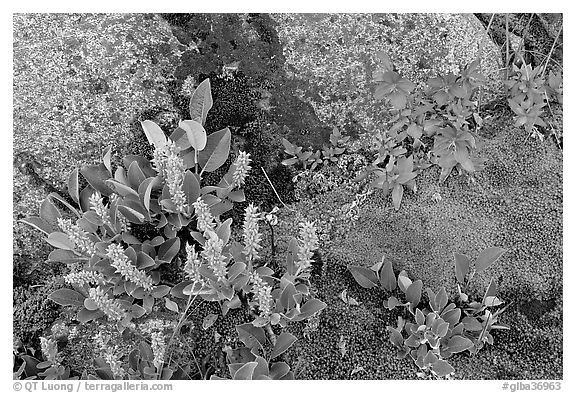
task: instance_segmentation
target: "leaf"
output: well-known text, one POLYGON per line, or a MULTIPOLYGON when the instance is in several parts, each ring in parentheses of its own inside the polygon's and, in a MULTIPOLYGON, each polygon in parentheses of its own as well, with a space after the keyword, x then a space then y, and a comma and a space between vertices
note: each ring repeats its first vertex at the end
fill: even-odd
POLYGON ((238 333, 239 340, 247 346, 248 348, 255 349, 255 345, 257 344, 261 347, 265 345, 267 340, 265 333, 263 329, 258 327, 254 327, 251 323, 246 323, 241 325, 237 325, 236 329, 238 333))
POLYGON ((48 261, 53 262, 60 262, 68 264, 81 262, 87 260, 87 258, 79 256, 74 251, 60 249, 56 249, 51 252, 48 257, 48 261))
POLYGON ((93 299, 89 298, 85 298, 83 304, 86 309, 90 311, 94 311, 98 310, 98 306, 93 299))
POLYGON ((211 313, 207 315, 206 315, 203 320, 202 327, 205 330, 209 329, 216 321, 219 315, 211 313))
POLYGON ((233 377, 234 380, 252 380, 253 375, 255 370, 259 363, 255 362, 248 362, 241 367, 237 370, 233 377))
POLYGON ((213 102, 211 92, 211 87, 210 80, 207 78, 199 84, 193 93, 190 100, 189 107, 189 111, 191 119, 197 121, 198 123, 205 124, 206 119, 208 111, 212 108, 213 102))
POLYGON ((442 287, 436 295, 434 301, 438 308, 438 311, 441 312, 446 306, 448 302, 448 298, 447 293, 444 287, 442 287))
POLYGON ((490 247, 481 252, 477 259, 475 261, 475 268, 477 272, 481 272, 487 268, 492 264, 498 260, 507 250, 502 248, 496 247, 490 247))
POLYGON ((68 192, 69 194, 76 203, 79 204, 79 189, 78 170, 76 167, 70 174, 68 178, 67 187, 68 185, 68 192))
POLYGON ((118 206, 118 211, 120 211, 125 218, 131 222, 137 224, 142 224, 144 221, 145 216, 141 213, 129 207, 121 205, 118 206))
POLYGON ((157 177, 148 177, 142 182, 138 188, 138 192, 140 199, 148 212, 150 209, 150 205, 151 193, 154 187, 160 183, 160 179, 157 177))
POLYGON ((179 312, 178 305, 177 303, 171 300, 166 297, 165 300, 165 307, 169 310, 177 313, 179 312))
POLYGON ((198 121, 194 120, 181 120, 178 126, 186 132, 187 139, 192 147, 198 152, 202 151, 206 147, 207 141, 207 135, 205 130, 203 126, 198 121))
POLYGON ((273 359, 277 357, 283 353, 290 348, 297 339, 294 335, 286 332, 282 332, 278 337, 269 359, 273 359))
POLYGON ((65 306, 84 306, 84 300, 86 297, 80 293, 74 290, 64 288, 56 290, 49 295, 48 298, 53 301, 60 305, 65 306))
POLYGON ((203 151, 199 152, 198 161, 202 168, 201 173, 205 172, 213 172, 225 163, 228 157, 230 148, 231 134, 229 128, 224 129, 210 134, 207 138, 207 142, 206 147, 203 151))
POLYGON ((437 362, 431 365, 431 368, 434 373, 441 377, 447 376, 448 375, 454 372, 455 370, 447 361, 443 360, 438 360, 437 362))
POLYGON ((183 181, 183 190, 186 196, 188 205, 191 206, 197 200, 200 195, 200 185, 196 176, 192 172, 188 170, 185 174, 183 181))
POLYGON ((368 289, 378 286, 378 279, 374 271, 371 270, 371 269, 359 266, 355 266, 349 265, 348 269, 352 274, 357 283, 361 286, 368 289))
POLYGON ((270 370, 269 374, 272 379, 276 380, 280 379, 289 373, 290 369, 290 368, 287 363, 283 362, 275 362, 270 366, 270 370))
POLYGON ((474 346, 473 342, 469 339, 465 337, 459 335, 455 335, 450 338, 447 344, 447 350, 453 353, 457 353, 462 352, 473 347, 474 346))
POLYGON ((396 281, 396 277, 393 271, 392 262, 388 260, 383 266, 380 272, 380 283, 382 287, 388 291, 392 291, 397 287, 396 281))
POLYGON ((39 230, 48 235, 53 232, 53 229, 51 225, 44 220, 39 217, 29 217, 22 219, 18 220, 18 222, 21 222, 31 226, 38 230, 39 230))
POLYGON ((390 340, 392 344, 399 348, 403 348, 404 344, 404 340, 402 335, 399 331, 395 329, 390 326, 387 326, 387 329, 390 333, 390 340))
POLYGON ((65 250, 74 250, 74 243, 72 243, 67 235, 61 232, 51 232, 46 240, 49 244, 57 248, 65 250))
POLYGON ((464 284, 465 282, 465 278, 469 271, 470 262, 469 258, 465 255, 457 253, 454 253, 455 265, 455 271, 456 277, 459 283, 464 284))
POLYGON ((92 311, 85 309, 87 308, 83 308, 77 313, 76 318, 80 323, 85 323, 99 318, 105 315, 103 312, 99 310, 92 311))
POLYGON ((395 210, 399 210, 401 203, 401 202, 403 195, 403 188, 401 184, 397 183, 394 187, 392 193, 392 199, 395 210))
POLYGON ((157 148, 164 146, 167 142, 166 136, 161 128, 154 122, 150 120, 144 120, 146 121, 141 121, 141 125, 149 143, 153 145, 157 148))
POLYGON ((412 283, 408 288, 406 292, 406 299, 410 302, 413 307, 415 307, 420 303, 423 284, 421 280, 417 280, 412 283))
POLYGON ((92 165, 86 166, 80 170, 80 172, 91 186, 105 196, 110 196, 113 192, 106 184, 105 181, 111 178, 107 168, 101 163, 97 165, 92 165))
POLYGON ((169 286, 165 285, 160 285, 155 287, 154 287, 151 292, 151 295, 155 298, 160 298, 165 296, 169 293, 171 289, 169 286))
POLYGON ((229 242, 231 232, 230 227, 232 223, 232 218, 228 218, 228 219, 219 225, 216 231, 216 233, 221 240, 222 240, 224 245, 225 245, 229 242))
POLYGON ((327 304, 315 298, 312 298, 305 303, 300 309, 301 313, 293 320, 299 321, 307 319, 325 308, 327 304))
POLYGON ((169 239, 161 245, 158 254, 158 259, 169 262, 175 257, 178 252, 180 248, 180 239, 176 237, 176 238, 169 239))
POLYGON ((128 180, 130 185, 134 190, 138 190, 140 188, 139 187, 146 178, 144 174, 136 161, 133 161, 130 165, 128 169, 128 180))
POLYGON ((483 300, 483 304, 489 307, 497 306, 503 304, 503 303, 498 297, 494 296, 488 296, 483 300))
POLYGON ((404 270, 399 273, 398 278, 398 286, 402 292, 406 293, 408 288, 409 288, 412 283, 412 279, 411 281, 407 276, 406 272, 404 270))

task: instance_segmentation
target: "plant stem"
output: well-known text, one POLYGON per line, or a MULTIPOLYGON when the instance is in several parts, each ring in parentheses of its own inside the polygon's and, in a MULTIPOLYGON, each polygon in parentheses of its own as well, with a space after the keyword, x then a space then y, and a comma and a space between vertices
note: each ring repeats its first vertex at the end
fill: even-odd
POLYGON ((545 72, 550 59, 554 50, 554 48, 561 32, 562 32, 563 26, 561 26, 553 42, 551 49, 549 53, 542 72, 543 77, 545 77, 545 72))
POLYGON ((506 80, 508 80, 509 76, 509 71, 510 55, 509 51, 510 43, 509 20, 509 16, 507 13, 505 16, 506 40, 506 80))
POLYGON ((271 234, 271 245, 272 259, 276 258, 275 257, 275 243, 273 225, 269 222, 267 221, 268 224, 270 228, 271 234))
POLYGON ((278 199, 284 206, 286 208, 289 210, 294 211, 294 210, 288 207, 281 199, 275 188, 270 179, 265 171, 263 167, 261 167, 261 169, 265 176, 267 180, 271 186, 274 192, 278 199))

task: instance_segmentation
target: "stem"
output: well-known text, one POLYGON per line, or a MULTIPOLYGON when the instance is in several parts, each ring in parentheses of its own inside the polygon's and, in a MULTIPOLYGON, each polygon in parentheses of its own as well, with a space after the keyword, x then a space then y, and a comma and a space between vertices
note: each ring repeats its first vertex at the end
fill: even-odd
POLYGON ((510 56, 509 49, 510 43, 509 22, 509 17, 507 13, 505 16, 506 40, 506 80, 508 80, 509 76, 509 70, 510 56))
POLYGON ((284 207, 288 209, 288 210, 295 211, 287 206, 281 199, 275 188, 270 179, 265 171, 263 167, 261 167, 261 169, 272 188, 279 201, 284 205, 284 207))
POLYGON ((267 221, 268 224, 270 228, 271 234, 271 245, 272 259, 276 258, 275 257, 275 245, 274 232, 273 227, 271 223, 267 221))
POLYGON ((548 55, 547 59, 545 63, 544 68, 542 74, 544 78, 545 76, 545 72, 548 64, 551 57, 556 43, 558 39, 561 32, 562 32, 563 26, 561 26, 554 40, 550 51, 548 55))
POLYGON ((196 298, 198 296, 196 295, 195 294, 193 298, 191 293, 188 300, 187 305, 181 316, 175 329, 166 347, 169 348, 176 334, 180 329, 186 317, 186 315, 190 307, 196 298))

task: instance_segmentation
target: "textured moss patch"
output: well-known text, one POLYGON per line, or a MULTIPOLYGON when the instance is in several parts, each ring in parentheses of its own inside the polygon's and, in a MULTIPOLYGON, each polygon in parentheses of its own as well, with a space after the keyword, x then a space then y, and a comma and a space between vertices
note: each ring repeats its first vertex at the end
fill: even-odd
POLYGON ((436 288, 442 285, 451 287, 453 283, 453 253, 458 252, 474 257, 487 246, 499 246, 509 250, 498 263, 479 276, 473 288, 480 292, 492 276, 498 280, 500 291, 509 296, 523 300, 535 298, 549 299, 561 295, 562 258, 562 154, 551 141, 541 142, 527 139, 522 131, 509 128, 509 123, 505 120, 499 123, 502 132, 493 139, 484 140, 485 146, 481 153, 487 159, 486 168, 471 178, 451 176, 444 185, 437 185, 438 169, 432 168, 417 177, 418 192, 414 195, 406 191, 400 210, 396 212, 391 207, 390 201, 376 192, 362 211, 357 227, 343 242, 335 245, 334 251, 339 257, 340 263, 369 265, 378 262, 383 254, 398 259, 397 269, 406 269, 415 278, 423 280, 426 285, 436 288), (431 198, 436 192, 443 198, 437 203, 431 198))

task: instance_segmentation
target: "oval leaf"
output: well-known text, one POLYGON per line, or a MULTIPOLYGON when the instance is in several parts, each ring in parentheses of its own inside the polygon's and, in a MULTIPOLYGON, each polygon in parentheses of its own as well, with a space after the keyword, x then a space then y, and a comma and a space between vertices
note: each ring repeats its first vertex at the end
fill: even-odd
POLYGON ((283 331, 277 339, 276 343, 274 347, 270 356, 270 359, 273 359, 280 355, 290 348, 297 339, 294 335, 283 331))
POLYGON ((410 302, 413 307, 415 307, 420 303, 423 284, 421 280, 417 280, 412 283, 408 288, 406 292, 406 299, 410 302))
POLYGON ((68 178, 67 187, 68 185, 68 192, 69 194, 76 203, 79 203, 79 187, 78 174, 78 170, 76 167, 70 174, 68 178))
POLYGON ((357 283, 363 287, 369 289, 378 286, 378 280, 376 275, 374 271, 368 268, 363 267, 359 266, 355 266, 349 265, 348 269, 352 274, 357 283))
POLYGON ((188 170, 185 174, 183 181, 183 190, 186 196, 189 207, 197 200, 200 195, 200 185, 197 178, 192 172, 188 170))
POLYGON ((248 362, 241 367, 237 370, 233 377, 234 380, 252 380, 253 375, 255 370, 259 363, 255 362, 248 362))
POLYGON ((210 80, 207 78, 199 84, 193 93, 190 100, 189 107, 189 111, 191 119, 197 121, 198 123, 205 124, 206 119, 208 111, 212 108, 213 102, 211 92, 211 87, 210 80))
POLYGON ((481 253, 478 257, 475 262, 475 268, 477 272, 481 272, 487 268, 492 264, 498 260, 507 250, 502 248, 496 247, 490 247, 481 252, 481 253))
POLYGON ((49 295, 48 298, 60 305, 65 306, 80 306, 84 305, 85 296, 78 292, 74 290, 64 288, 56 290, 49 295))
POLYGON ((438 360, 438 361, 431 365, 431 368, 434 373, 441 377, 447 376, 455 371, 454 369, 447 361, 443 360, 438 360))
POLYGON ((462 352, 473 347, 474 346, 473 342, 469 339, 459 335, 457 335, 450 338, 447 345, 447 350, 451 352, 452 353, 457 353, 462 352))
POLYGON ((230 148, 231 134, 229 128, 224 129, 210 134, 207 138, 206 148, 199 153, 198 161, 202 168, 201 172, 213 172, 225 163, 228 157, 230 148))
POLYGON ((49 244, 57 248, 65 250, 70 250, 70 251, 74 250, 74 243, 72 243, 67 235, 61 232, 54 232, 49 234, 48 238, 46 240, 49 244))
POLYGON ((28 217, 17 221, 29 225, 43 232, 47 235, 49 235, 53 230, 52 226, 48 223, 39 217, 28 217))
POLYGON ((91 186, 105 196, 108 196, 112 194, 112 190, 106 185, 105 181, 110 179, 110 175, 107 169, 104 164, 100 163, 101 164, 95 165, 85 166, 80 172, 91 186))
POLYGON ((203 329, 206 330, 210 328, 216 321, 219 315, 211 313, 204 317, 202 325, 203 329))
POLYGON ((459 283, 464 284, 465 278, 469 271, 470 262, 469 258, 465 255, 457 253, 454 253, 455 263, 455 271, 456 277, 459 283))
POLYGON ((167 140, 165 135, 161 128, 154 122, 150 120, 141 121, 141 125, 149 143, 153 145, 157 148, 164 146, 166 144, 167 140))
POLYGON ((393 291, 396 287, 396 277, 393 271, 392 262, 388 260, 383 266, 380 272, 380 283, 382 287, 388 291, 393 291))
POLYGON ((177 303, 167 298, 165 298, 165 307, 169 310, 178 313, 179 311, 177 303))
POLYGON ((194 120, 181 120, 178 126, 186 132, 186 135, 191 146, 198 152, 202 151, 206 147, 207 141, 207 135, 205 130, 203 126, 198 121, 194 120))

